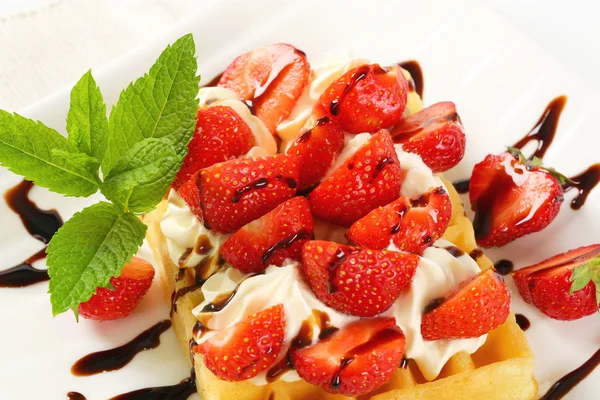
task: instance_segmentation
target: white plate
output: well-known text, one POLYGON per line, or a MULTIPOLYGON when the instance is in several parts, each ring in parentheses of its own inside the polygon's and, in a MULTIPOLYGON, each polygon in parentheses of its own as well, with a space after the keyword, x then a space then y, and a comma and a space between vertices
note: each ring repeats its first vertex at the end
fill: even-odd
MULTIPOLYGON (((490 152, 497 153, 528 131, 551 99, 560 94, 567 94, 569 99, 558 128, 557 139, 545 158, 546 162, 570 175, 580 171, 598 160, 597 118, 593 113, 600 105, 594 92, 491 9, 478 2, 396 2, 392 3, 303 1, 294 3, 222 1, 203 2, 197 14, 183 21, 168 35, 132 52, 95 74, 109 105, 117 99, 120 89, 147 69, 166 45, 185 33, 194 32, 201 73, 208 79, 220 72, 234 57, 251 48, 274 42, 289 42, 306 51, 313 65, 319 65, 325 53, 352 53, 385 63, 417 58, 425 71, 425 104, 452 99, 457 105, 468 134, 467 154, 461 164, 447 175, 451 178, 468 177, 473 165, 490 152)), ((97 323, 84 320, 77 324, 69 313, 52 319, 45 282, 24 289, 0 289, 0 358, 0 399, 65 399, 67 391, 79 391, 90 399, 102 399, 142 387, 173 384, 190 375, 172 330, 162 335, 162 343, 157 349, 141 353, 126 367, 119 371, 88 377, 73 377, 70 372, 71 364, 84 354, 122 344, 156 322, 168 317, 168 306, 163 302, 158 281, 135 314, 125 320, 108 323, 97 323)), ((600 318, 596 315, 571 323, 552 321, 524 303, 515 294, 513 308, 527 316, 533 324, 526 334, 536 355, 536 374, 543 393, 551 383, 581 364, 600 347, 600 318)), ((600 188, 590 195, 583 209, 574 213, 566 203, 556 221, 546 230, 519 240, 501 249, 489 252, 493 259, 508 258, 523 266, 568 249, 598 241, 600 237, 600 192, 600 188)), ((30 237, 15 214, 0 201, 0 251, 3 267, 14 265, 40 248, 40 243, 30 237)), ((27 116, 38 119, 63 132, 68 105, 67 89, 22 112, 27 116)), ((35 187, 32 196, 41 208, 57 208, 65 219, 88 203, 77 199, 66 200, 35 187)), ((600 392, 600 370, 596 370, 566 397, 572 399, 592 399, 600 392)), ((4 191, 18 182, 20 178, 0 170, 0 190, 4 191)))

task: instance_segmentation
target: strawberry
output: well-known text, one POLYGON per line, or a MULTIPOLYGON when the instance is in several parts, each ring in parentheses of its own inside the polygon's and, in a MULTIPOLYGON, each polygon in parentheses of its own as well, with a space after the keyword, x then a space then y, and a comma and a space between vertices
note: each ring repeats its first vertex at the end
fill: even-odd
POLYGON ((372 317, 388 309, 410 283, 419 262, 419 257, 413 254, 357 248, 328 241, 310 241, 305 244, 302 251, 303 271, 306 278, 317 298, 327 305, 339 311, 363 317, 372 317))
POLYGON ((193 214, 201 221, 202 219, 202 212, 201 210, 199 192, 196 183, 200 172, 199 170, 192 175, 190 179, 181 185, 177 190, 177 191, 180 196, 186 203, 193 214))
POLYGON ((313 214, 329 222, 347 227, 370 212, 374 208, 387 204, 399 197, 402 178, 402 171, 391 139, 387 131, 381 130, 373 136, 327 178, 313 190, 309 197, 309 201, 313 214))
POLYGON ((523 268, 512 273, 516 285, 520 294, 526 302, 532 304, 545 314, 555 319, 562 320, 575 320, 594 313, 599 309, 600 299, 600 244, 595 244, 578 248, 559 254, 537 264, 523 268))
POLYGON ((278 356, 281 350, 284 338, 285 322, 285 317, 283 305, 279 304, 255 314, 250 315, 235 325, 218 333, 196 347, 195 351, 204 356, 204 362, 207 368, 220 379, 228 381, 242 381, 254 377, 271 366, 278 356))
POLYGON ((173 186, 177 188, 187 181, 195 172, 219 162, 237 158, 247 153, 254 145, 254 137, 252 131, 244 121, 231 107, 215 105, 206 109, 200 109, 197 118, 196 129, 188 147, 188 153, 185 158, 182 166, 175 179, 173 186))
POLYGON ((563 198, 563 191, 560 180, 564 178, 553 170, 543 167, 539 159, 526 160, 518 150, 512 148, 510 152, 505 152, 499 155, 489 155, 474 167, 469 189, 471 206, 475 214, 473 224, 478 245, 485 247, 502 246, 520 237, 544 229, 558 214, 563 198))
POLYGON ((388 128, 398 123, 402 116, 407 103, 408 83, 399 66, 395 66, 385 69, 376 64, 359 66, 347 72, 331 84, 319 98, 318 105, 323 111, 329 112, 330 116, 337 121, 344 130, 351 133, 375 132, 383 128, 388 128))
POLYGON ((125 265, 119 277, 111 277, 110 282, 114 288, 114 290, 106 288, 98 288, 95 294, 86 302, 79 305, 78 311, 81 316, 88 319, 103 321, 119 319, 128 316, 132 312, 149 289, 152 283, 155 273, 154 267, 148 262, 140 258, 134 256, 129 264, 125 265))
POLYGON ((403 150, 419 155, 428 166, 435 172, 443 172, 453 167, 459 163, 464 155, 466 144, 466 139, 463 126, 454 103, 450 102, 439 102, 401 120, 390 132, 395 143, 402 143, 403 150))
POLYGON ((227 88, 238 94, 242 100, 250 102, 255 113, 265 124, 272 134, 276 135, 276 126, 288 116, 309 80, 310 68, 305 54, 291 45, 280 43, 253 50, 238 57, 227 68, 219 81, 218 86, 227 88))
POLYGON ((234 232, 243 226, 267 213, 283 202, 294 196, 296 192, 299 170, 296 160, 293 156, 280 154, 274 156, 259 158, 245 158, 233 160, 217 164, 202 170, 197 181, 204 223, 217 232, 228 233, 234 232))
POLYGON ((301 134, 287 151, 288 154, 296 155, 300 164, 300 176, 299 189, 305 189, 320 181, 324 176, 344 147, 344 133, 337 123, 326 116, 317 119, 315 125, 301 134))
POLYGON ((452 215, 452 209, 449 196, 443 187, 438 187, 426 193, 408 198, 403 196, 385 206, 375 209, 352 225, 346 235, 349 241, 359 246, 375 249, 386 249, 392 240, 399 250, 420 254, 444 234, 452 215))
POLYGON ((423 313, 421 327, 421 334, 425 340, 432 340, 470 338, 478 337, 489 332, 505 322, 510 312, 510 294, 506 285, 500 275, 492 269, 488 269, 463 282, 459 287, 444 298, 434 300, 426 308, 423 313))
POLYGON ((304 197, 295 197, 280 205, 260 218, 249 223, 240 229, 224 243, 221 249, 221 254, 230 265, 245 273, 260 272, 270 265, 281 265, 285 259, 301 260, 302 247, 306 241, 311 239, 313 235, 313 220, 308 202, 304 197))
POLYGON ((342 394, 348 396, 357 396, 365 394, 385 384, 399 367, 404 352, 405 338, 400 328, 396 326, 394 318, 378 318, 367 320, 363 319, 349 324, 340 330, 311 346, 298 348, 292 346, 291 355, 292 361, 300 377, 312 384, 319 386, 327 392, 342 394))

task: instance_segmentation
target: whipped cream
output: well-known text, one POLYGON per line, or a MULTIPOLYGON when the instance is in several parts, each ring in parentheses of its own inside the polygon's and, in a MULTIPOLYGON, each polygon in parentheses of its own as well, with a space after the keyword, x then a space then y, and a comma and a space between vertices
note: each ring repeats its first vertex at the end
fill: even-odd
MULTIPOLYGON (((285 357, 292 341, 299 334, 302 323, 311 316, 314 309, 324 312, 329 316, 332 326, 342 328, 359 317, 341 313, 327 306, 320 301, 305 282, 298 262, 288 261, 281 267, 271 266, 261 275, 245 275, 232 268, 219 271, 208 280, 201 289, 206 300, 193 310, 194 314, 210 331, 197 340, 198 344, 208 340, 220 330, 227 329, 250 315, 282 303, 284 307, 286 326, 282 350, 276 362, 285 357), (219 311, 203 313, 202 309, 219 295, 237 290, 231 301, 219 311)), ((487 336, 469 339, 426 341, 422 338, 420 329, 423 309, 433 300, 444 296, 465 280, 479 272, 479 266, 467 253, 455 258, 445 247, 455 246, 446 240, 439 240, 424 252, 410 286, 382 316, 394 317, 406 336, 406 356, 416 361, 425 379, 432 380, 436 378, 444 365, 454 354, 463 351, 473 354, 485 341, 487 336)), ((285 373, 280 379, 290 382, 301 379, 294 370, 285 373)), ((257 385, 266 385, 266 370, 249 381, 257 385)), ((388 251, 399 251, 391 242, 388 251)), ((313 337, 313 343, 317 341, 318 331, 313 337)), ((317 332, 319 327, 315 325, 317 332)))
POLYGON ((167 208, 163 216, 160 224, 161 230, 167 239, 167 246, 172 262, 182 268, 187 267, 196 267, 206 259, 212 257, 217 254, 221 246, 230 235, 223 234, 207 229, 191 211, 185 202, 175 190, 171 189, 167 202, 167 208), (207 240, 210 244, 212 248, 207 251, 198 252, 193 250, 197 247, 198 240, 207 240))
MULTIPOLYGON (((424 377, 428 380, 432 380, 436 378, 447 361, 455 354, 462 351, 472 354, 486 342, 487 334, 476 338, 428 341, 423 339, 420 329, 423 309, 433 300, 445 296, 465 280, 481 271, 477 264, 467 253, 457 257, 453 256, 446 248, 455 246, 451 242, 441 239, 428 248, 424 252, 409 289, 398 298, 390 309, 382 314, 388 316, 394 316, 398 325, 404 332, 406 339, 406 357, 415 361, 424 377)), ((398 251, 397 247, 391 242, 387 250, 398 251)))

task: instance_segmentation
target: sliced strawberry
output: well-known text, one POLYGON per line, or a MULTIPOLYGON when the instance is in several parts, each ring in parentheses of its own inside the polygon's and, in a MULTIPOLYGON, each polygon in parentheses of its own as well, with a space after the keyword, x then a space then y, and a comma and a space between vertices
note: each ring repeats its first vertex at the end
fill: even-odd
POLYGON ((178 193, 186 203, 193 214, 202 222, 202 212, 200 204, 200 199, 199 192, 197 186, 197 181, 200 171, 198 171, 192 175, 190 179, 181 185, 177 190, 178 193))
POLYGON ((301 378, 312 384, 319 386, 326 391, 332 393, 338 393, 348 396, 357 396, 365 394, 383 385, 390 379, 401 363, 404 352, 405 338, 400 328, 396 326, 394 318, 375 318, 377 319, 361 320, 349 324, 340 330, 311 346, 299 348, 292 348, 291 354, 292 362, 301 378))
POLYGON ((114 288, 114 290, 106 288, 98 288, 95 294, 86 302, 79 305, 78 311, 80 316, 89 319, 102 321, 119 319, 128 316, 135 308, 151 286, 155 273, 154 267, 148 262, 140 258, 134 256, 129 264, 125 265, 119 277, 111 277, 110 282, 114 288))
POLYGON ((313 237, 313 220, 308 202, 304 197, 296 197, 280 205, 260 218, 249 223, 240 229, 224 243, 221 249, 221 254, 230 265, 245 273, 260 272, 270 265, 281 265, 285 259, 290 259, 300 261, 304 243, 313 237))
POLYGON ((359 248, 326 241, 311 241, 305 244, 302 252, 303 270, 309 284, 316 296, 325 304, 339 311, 363 317, 372 317, 388 309, 410 283, 419 262, 419 256, 412 254, 359 248))
POLYGON ((475 212, 474 225, 476 239, 479 245, 485 247, 502 246, 520 237, 544 229, 557 215, 563 200, 563 190, 553 171, 541 167, 539 163, 529 162, 519 153, 505 152, 499 155, 489 155, 474 167, 469 190, 471 206, 475 212))
POLYGON ((408 198, 403 196, 383 207, 376 208, 367 215, 354 223, 347 232, 346 237, 353 243, 359 246, 374 249, 386 249, 392 240, 399 250, 420 254, 444 234, 452 215, 452 210, 449 196, 443 187, 438 187, 426 193, 408 198))
POLYGON ((197 183, 199 190, 204 224, 218 232, 227 233, 234 232, 243 226, 267 213, 283 202, 295 195, 299 176, 299 168, 295 157, 288 155, 281 154, 273 156, 260 158, 243 158, 217 164, 205 169, 201 170, 197 183))
POLYGON ((237 158, 247 153, 254 145, 254 137, 250 128, 244 121, 231 107, 215 105, 206 109, 200 109, 197 118, 196 130, 188 146, 188 153, 179 172, 176 177, 173 186, 177 188, 187 181, 195 172, 219 162, 237 158))
POLYGON ((299 189, 305 189, 320 181, 324 176, 344 147, 344 133, 337 123, 326 116, 317 119, 313 127, 303 132, 287 151, 288 154, 296 155, 300 164, 300 176, 299 189))
POLYGON ((230 89, 239 95, 242 100, 251 101, 255 113, 265 124, 270 131, 275 135, 277 125, 288 116, 308 81, 310 73, 310 67, 303 52, 288 44, 279 43, 271 45, 248 52, 236 58, 223 73, 218 85, 230 89))
POLYGON ((218 333, 196 347, 195 351, 204 356, 204 362, 207 368, 220 379, 228 381, 242 381, 254 377, 271 366, 281 351, 285 328, 285 317, 283 305, 279 304, 247 317, 235 325, 218 333))
POLYGON ((370 212, 374 208, 387 204, 399 197, 402 178, 401 167, 388 132, 383 129, 373 136, 314 190, 309 197, 309 201, 313 214, 329 222, 347 227, 370 212))
POLYGON ((439 102, 401 120, 390 132, 395 143, 402 143, 403 150, 419 155, 428 166, 435 172, 443 172, 453 167, 459 163, 464 155, 466 144, 466 139, 463 126, 454 103, 450 102, 439 102))
POLYGON ((512 274, 520 294, 526 302, 532 304, 545 314, 555 319, 562 320, 575 320, 594 313, 599 310, 600 294, 600 244, 596 244, 578 248, 552 257, 542 262, 516 271, 512 274), (582 277, 581 283, 577 284, 582 277))
POLYGON ((433 340, 467 338, 479 337, 489 332, 505 322, 510 312, 510 293, 501 276, 492 269, 488 269, 463 282, 457 289, 443 298, 432 301, 424 311, 421 326, 421 334, 425 340, 433 340))
POLYGON ((336 120, 345 131, 352 133, 375 132, 383 128, 388 128, 398 123, 402 117, 407 101, 408 83, 399 66, 395 66, 385 69, 376 64, 359 66, 347 72, 331 84, 321 96, 318 103, 320 108, 329 113, 332 118, 336 120))

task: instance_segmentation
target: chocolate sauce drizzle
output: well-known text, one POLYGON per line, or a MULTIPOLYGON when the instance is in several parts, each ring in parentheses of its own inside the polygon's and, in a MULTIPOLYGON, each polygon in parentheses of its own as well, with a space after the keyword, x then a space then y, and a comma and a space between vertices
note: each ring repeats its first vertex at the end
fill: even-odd
POLYGON ((521 330, 526 331, 531 325, 531 324, 527 317, 526 317, 522 314, 515 314, 516 323, 518 324, 521 329, 521 330))
POLYGON ((596 367, 600 364, 600 349, 598 349, 591 358, 578 368, 567 374, 560 379, 539 399, 542 400, 557 400, 562 398, 584 379, 593 372, 596 367))
POLYGON ((185 400, 197 391, 194 372, 192 368, 192 376, 183 380, 177 384, 169 386, 146 388, 137 390, 110 398, 109 400, 185 400))
POLYGON ((158 347, 160 343, 160 335, 171 327, 171 320, 162 320, 140 334, 129 342, 121 346, 112 349, 89 354, 80 359, 72 366, 71 371, 73 375, 80 376, 88 376, 104 372, 112 371, 120 369, 126 365, 140 352, 158 347))
POLYGON ((290 247, 300 240, 311 239, 313 235, 309 231, 303 230, 291 235, 276 243, 264 252, 261 258, 261 262, 264 264, 267 264, 270 258, 273 257, 276 252, 280 250, 289 248, 290 247))
POLYGON ((452 183, 456 191, 460 194, 464 194, 469 192, 470 180, 471 179, 459 179, 461 180, 457 180, 452 183))
POLYGON ((350 78, 350 80, 344 89, 342 93, 338 98, 331 101, 329 109, 331 115, 335 116, 339 115, 340 111, 340 106, 344 101, 344 100, 347 95, 359 82, 367 77, 372 67, 373 74, 385 74, 386 72, 384 69, 376 65, 371 66, 367 65, 364 65, 357 68, 354 72, 350 78))
POLYGON ((423 99, 424 83, 424 79, 422 70, 420 64, 415 60, 409 60, 402 62, 398 63, 398 65, 409 72, 412 78, 409 82, 409 90, 414 91, 423 99))
POLYGON ((591 166, 585 171, 570 178, 574 183, 567 182, 563 187, 564 192, 567 192, 574 188, 577 188, 578 193, 572 201, 570 205, 573 210, 578 210, 582 207, 591 191, 598 183, 600 180, 600 162, 591 166))
POLYGON ((82 394, 78 392, 72 391, 67 393, 67 400, 86 400, 86 397, 82 394))
POLYGON ((221 72, 212 79, 207 83, 203 85, 200 86, 202 87, 216 87, 218 84, 223 74, 223 72, 221 72))
MULTIPOLYGON (((50 240, 55 232, 62 226, 63 222, 60 216, 56 210, 43 210, 37 207, 35 203, 29 199, 28 195, 33 187, 33 183, 25 180, 20 183, 6 192, 4 196, 9 208, 19 216, 24 226, 30 234, 33 237, 46 245, 50 240)), ((49 278, 47 270, 41 270, 33 267, 34 262, 44 259, 46 256, 45 247, 17 265, 0 272, 0 287, 10 287, 14 288, 28 286, 40 282, 49 280, 49 278)))
POLYGON ((328 280, 328 290, 329 294, 335 293, 338 289, 334 282, 337 274, 337 270, 342 264, 346 259, 348 255, 358 252, 358 248, 354 248, 345 246, 341 247, 335 252, 334 257, 330 262, 328 266, 329 279, 328 280))
POLYGON ((502 275, 509 275, 514 269, 514 264, 511 260, 502 259, 495 263, 494 266, 497 272, 502 275))
MULTIPOLYGON (((244 194, 253 190, 257 190, 262 189, 268 186, 269 182, 268 178, 260 178, 255 181, 249 184, 237 189, 234 193, 231 199, 232 203, 238 203, 241 199, 244 194)), ((289 188, 293 189, 297 187, 297 182, 294 178, 290 177, 284 177, 280 175, 275 176, 275 180, 279 181, 281 180, 285 181, 289 188)))

